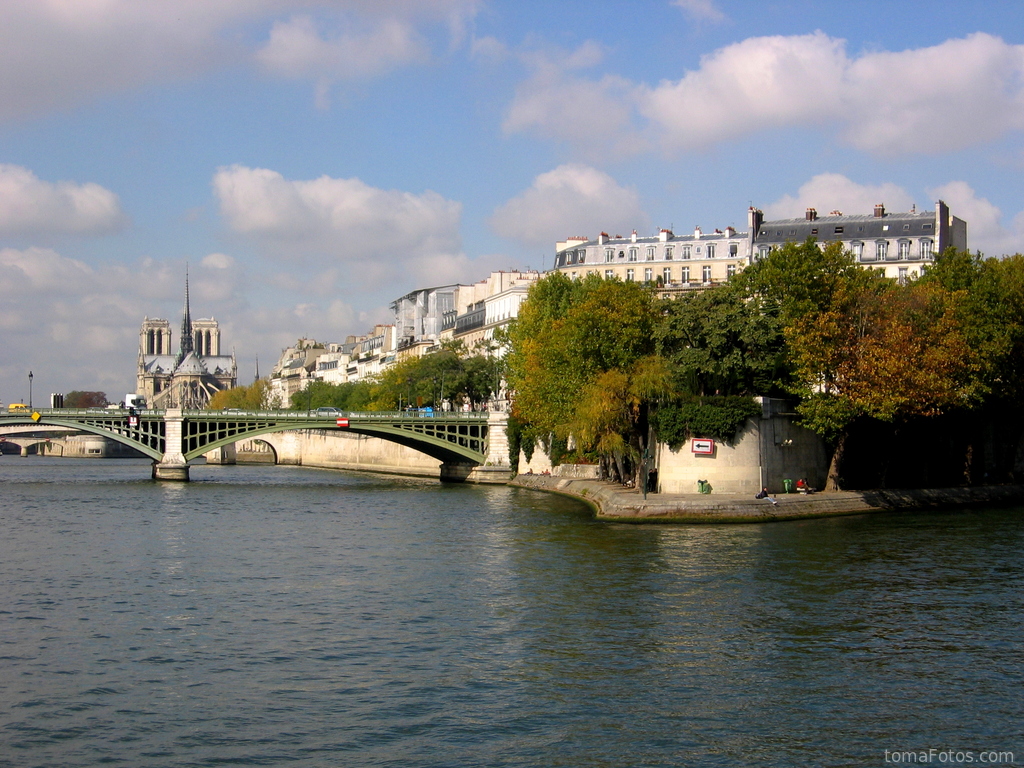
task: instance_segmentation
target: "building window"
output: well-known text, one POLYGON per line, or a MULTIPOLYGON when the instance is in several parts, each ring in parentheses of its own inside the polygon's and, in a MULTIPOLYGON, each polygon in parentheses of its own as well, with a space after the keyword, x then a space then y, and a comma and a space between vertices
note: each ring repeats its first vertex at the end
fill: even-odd
POLYGON ((771 251, 771 246, 763 245, 759 247, 759 259, 763 259, 768 257, 771 251))
POLYGON ((706 258, 711 259, 715 257, 715 245, 709 244, 706 249, 706 258))
POLYGON ((673 246, 667 246, 665 250, 665 260, 673 260, 673 246))
POLYGON ((735 258, 738 254, 738 243, 729 243, 729 256, 735 258))
POLYGON ((681 251, 681 259, 686 260, 691 259, 691 247, 687 245, 688 246, 682 246, 681 251))
POLYGON ((681 267, 681 282, 688 284, 690 281, 690 267, 681 267))
POLYGON ((629 248, 628 260, 632 262, 637 261, 638 257, 638 248, 629 248))
POLYGON ((605 270, 605 278, 607 279, 611 279, 615 276, 613 270, 607 269, 609 270, 605 270))
POLYGON ((578 263, 584 263, 585 259, 586 252, 583 250, 579 250, 581 251, 577 251, 577 257, 578 263))
POLYGON ((727 277, 730 278, 734 276, 737 271, 737 265, 732 263, 727 265, 727 277))
POLYGON ((696 245, 698 246, 695 246, 695 253, 699 258, 702 252, 702 248, 700 245, 696 245))
POLYGON ((626 270, 626 280, 631 282, 635 280, 635 270, 631 268, 626 270))
POLYGON ((647 282, 651 282, 653 279, 653 272, 652 268, 645 268, 644 273, 644 280, 647 282))
POLYGON ((605 262, 611 262, 614 257, 614 250, 608 247, 605 251, 605 262))
POLYGON ((625 255, 625 252, 623 251, 619 251, 618 256, 619 259, 623 259, 625 255))
POLYGON ((877 241, 875 244, 875 254, 876 260, 882 260, 886 259, 887 255, 887 241, 877 241))
POLYGON ((906 260, 910 258, 911 242, 906 240, 901 240, 898 244, 898 259, 902 260, 906 260))
POLYGON ((898 270, 898 281, 900 285, 906 285, 908 278, 908 267, 900 267, 898 270))
POLYGON ((663 280, 665 284, 671 283, 671 267, 664 267, 663 270, 663 280))
POLYGON ((920 240, 920 258, 924 259, 928 259, 932 258, 932 241, 925 239, 920 240))
POLYGON ((705 283, 710 283, 711 279, 712 269, 710 265, 705 265, 702 269, 702 281, 705 283))
POLYGON ((572 272, 571 273, 571 279, 576 280, 578 277, 577 273, 578 272, 574 271, 572 272))
POLYGON ((655 247, 648 247, 646 253, 646 260, 650 261, 655 259, 655 247))
POLYGON ((851 251, 855 259, 859 261, 864 261, 865 257, 864 244, 861 242, 852 242, 851 245, 851 251))

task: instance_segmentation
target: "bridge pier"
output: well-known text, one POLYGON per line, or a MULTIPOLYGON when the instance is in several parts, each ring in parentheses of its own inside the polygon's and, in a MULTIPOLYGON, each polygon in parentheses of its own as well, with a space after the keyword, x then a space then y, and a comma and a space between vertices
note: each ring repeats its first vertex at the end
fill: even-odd
POLYGON ((179 463, 175 462, 154 462, 152 472, 153 479, 160 480, 185 482, 189 481, 189 466, 183 462, 179 463))
POLYGON ((440 478, 442 482, 464 482, 486 484, 507 484, 511 470, 508 453, 509 447, 506 428, 508 415, 503 412, 491 412, 488 416, 488 431, 487 452, 484 465, 465 462, 445 462, 440 465, 440 478))
POLYGON ((168 409, 165 414, 165 453, 158 462, 153 462, 152 479, 171 481, 187 482, 189 478, 189 468, 182 450, 182 427, 183 421, 181 409, 168 409))

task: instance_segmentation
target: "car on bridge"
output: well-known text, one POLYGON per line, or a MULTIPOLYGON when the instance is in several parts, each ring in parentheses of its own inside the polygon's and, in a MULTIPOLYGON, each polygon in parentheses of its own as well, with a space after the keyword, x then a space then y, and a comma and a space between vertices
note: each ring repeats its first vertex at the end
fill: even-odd
POLYGON ((319 417, 334 418, 343 415, 343 411, 334 407, 319 407, 314 411, 315 415, 319 417))
POLYGON ((28 406, 22 403, 11 403, 8 407, 8 414, 27 414, 31 412, 28 406))

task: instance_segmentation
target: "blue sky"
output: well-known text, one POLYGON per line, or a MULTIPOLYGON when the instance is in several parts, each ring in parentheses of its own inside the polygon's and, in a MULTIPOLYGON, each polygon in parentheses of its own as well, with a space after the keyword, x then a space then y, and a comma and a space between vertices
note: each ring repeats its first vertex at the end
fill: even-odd
POLYGON ((551 267, 554 241, 573 235, 744 227, 751 203, 772 216, 801 215, 805 207, 868 213, 877 201, 896 211, 933 206, 940 197, 969 225, 970 247, 991 256, 1024 251, 1024 16, 1018 2, 876 2, 676 0, 534 2, 515 0, 0 0, 0 403, 27 398, 29 369, 37 403, 54 391, 101 389, 116 399, 133 388, 139 326, 146 315, 180 323, 185 266, 190 265, 193 316, 218 318, 247 384, 258 354, 263 371, 299 336, 338 341, 388 319, 387 303, 416 287, 482 280, 492 269, 551 267))

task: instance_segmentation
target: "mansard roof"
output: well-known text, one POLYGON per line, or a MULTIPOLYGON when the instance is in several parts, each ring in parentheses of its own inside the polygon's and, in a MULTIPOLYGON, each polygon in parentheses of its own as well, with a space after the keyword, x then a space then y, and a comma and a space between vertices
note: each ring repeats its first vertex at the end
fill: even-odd
POLYGON ((687 243, 695 243, 727 239, 733 240, 745 238, 748 233, 734 229, 730 231, 714 230, 710 232, 696 231, 685 234, 667 233, 667 239, 663 240, 660 234, 645 236, 637 236, 635 242, 632 236, 606 236, 602 239, 578 240, 566 246, 564 250, 568 251, 573 249, 597 246, 619 247, 649 245, 687 243))
POLYGON ((763 221, 754 239, 755 244, 771 244, 789 242, 802 242, 811 237, 822 240, 898 239, 902 237, 936 237, 936 216, 934 211, 887 213, 879 217, 871 214, 857 215, 833 215, 763 221))

